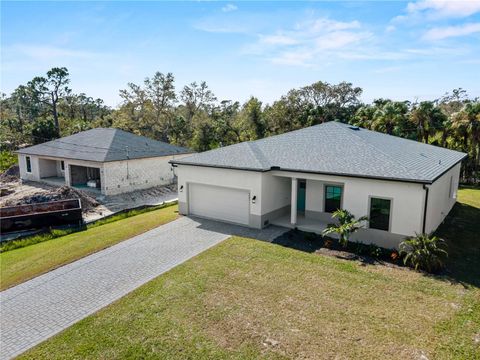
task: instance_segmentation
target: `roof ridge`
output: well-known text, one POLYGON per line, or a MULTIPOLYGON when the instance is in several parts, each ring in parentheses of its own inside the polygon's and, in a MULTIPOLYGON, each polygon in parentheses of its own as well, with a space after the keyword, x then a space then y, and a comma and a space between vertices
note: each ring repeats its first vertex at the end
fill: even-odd
MULTIPOLYGON (((337 124, 339 122, 333 121, 337 126, 340 125, 339 128, 342 128, 347 134, 352 135, 359 139, 365 144, 369 147, 373 149, 377 152, 380 153, 388 159, 405 170, 408 173, 412 176, 417 177, 420 175, 415 172, 413 172, 407 167, 402 163, 392 157, 376 146, 368 142, 360 136, 353 131, 354 132, 348 132, 346 128, 346 127, 355 126, 353 125, 340 123, 343 125, 337 124), (341 126, 344 125, 346 126, 341 126)), ((363 128, 356 126, 356 127, 361 130, 368 131, 370 130, 363 128)), ((391 135, 385 134, 381 133, 382 135, 393 136, 391 135)))

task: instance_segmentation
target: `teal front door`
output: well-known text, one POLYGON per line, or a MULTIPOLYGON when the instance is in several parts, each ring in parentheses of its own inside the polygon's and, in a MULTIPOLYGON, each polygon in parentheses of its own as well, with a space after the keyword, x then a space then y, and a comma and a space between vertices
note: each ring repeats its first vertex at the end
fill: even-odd
POLYGON ((306 181, 304 180, 299 180, 298 184, 297 199, 297 210, 300 211, 304 212, 305 211, 306 197, 306 181))

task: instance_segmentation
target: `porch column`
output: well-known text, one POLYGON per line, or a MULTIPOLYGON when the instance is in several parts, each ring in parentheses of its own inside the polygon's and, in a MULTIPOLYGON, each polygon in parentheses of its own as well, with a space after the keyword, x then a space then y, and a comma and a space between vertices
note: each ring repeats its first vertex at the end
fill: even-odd
POLYGON ((295 225, 297 221, 297 196, 298 182, 297 178, 292 178, 291 189, 291 225, 295 225))
POLYGON ((71 174, 70 169, 71 165, 69 163, 65 162, 64 163, 64 173, 65 185, 70 187, 71 185, 71 174))

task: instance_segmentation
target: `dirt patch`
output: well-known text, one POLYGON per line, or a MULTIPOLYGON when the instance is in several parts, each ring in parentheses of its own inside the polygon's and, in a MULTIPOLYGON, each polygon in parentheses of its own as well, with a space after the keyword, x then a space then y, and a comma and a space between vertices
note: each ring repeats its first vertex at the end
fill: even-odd
POLYGON ((11 167, 1 174, 0 175, 0 183, 6 183, 18 181, 20 176, 19 171, 19 166, 17 165, 12 165, 11 167))
POLYGON ((83 211, 86 212, 91 210, 99 205, 99 202, 92 197, 82 191, 65 186, 59 188, 41 189, 33 194, 20 192, 16 194, 14 188, 6 189, 9 193, 9 198, 2 202, 2 206, 13 206, 29 204, 35 204, 53 201, 73 199, 80 199, 83 211), (15 194, 16 196, 11 196, 15 194))
POLYGON ((148 205, 157 205, 167 201, 171 201, 177 198, 177 189, 176 184, 155 187, 112 196, 104 196, 97 193, 90 192, 64 186, 60 187, 40 182, 21 181, 15 174, 16 170, 11 168, 1 175, 0 188, 0 207, 37 203, 59 200, 80 198, 82 205, 83 217, 85 221, 89 222, 109 215, 122 210, 148 205))
POLYGON ((173 200, 177 198, 177 188, 176 184, 169 184, 171 185, 158 186, 150 188, 116 195, 106 196, 101 196, 97 198, 102 204, 112 212, 115 212, 130 208, 147 205, 157 205, 167 201, 173 200))
POLYGON ((96 199, 85 192, 65 186, 59 187, 42 183, 35 182, 21 181, 19 177, 19 169, 18 165, 14 165, 7 169, 4 173, 0 174, 0 207, 17 206, 27 204, 33 204, 54 201, 72 199, 81 199, 82 209, 84 213, 91 212, 101 204, 96 199))

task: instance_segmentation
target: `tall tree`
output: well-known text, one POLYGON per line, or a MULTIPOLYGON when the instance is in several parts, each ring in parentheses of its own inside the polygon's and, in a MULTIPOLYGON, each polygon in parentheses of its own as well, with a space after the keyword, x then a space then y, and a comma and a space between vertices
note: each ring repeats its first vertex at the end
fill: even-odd
POLYGON ((168 141, 168 135, 173 117, 173 110, 176 100, 176 96, 174 84, 174 77, 172 73, 167 73, 166 75, 160 72, 156 72, 152 78, 146 78, 144 83, 146 96, 151 102, 153 106, 153 123, 152 125, 158 128, 161 134, 160 139, 164 141, 168 141))
POLYGON ((417 128, 418 140, 429 144, 430 137, 439 129, 440 129, 446 119, 446 116, 439 107, 435 106, 434 102, 428 101, 424 101, 419 104, 415 106, 412 110, 410 114, 410 120, 414 123, 417 128))
POLYGON ((372 129, 378 131, 384 132, 390 135, 396 134, 398 127, 405 123, 408 115, 408 108, 405 102, 396 102, 388 101, 382 106, 377 109, 374 114, 373 117, 372 129))
POLYGON ((27 85, 34 95, 34 96, 39 98, 41 102, 47 105, 50 109, 52 115, 57 136, 60 136, 60 128, 58 110, 58 106, 59 100, 69 92, 68 83, 70 82, 68 70, 64 67, 59 68, 55 67, 48 71, 46 77, 36 77, 30 81, 27 85))
POLYGON ((208 112, 212 109, 213 103, 217 100, 212 91, 208 87, 205 81, 202 81, 199 85, 195 81, 189 85, 186 85, 181 92, 180 97, 184 105, 186 112, 187 120, 191 121, 197 112, 201 110, 208 112))

